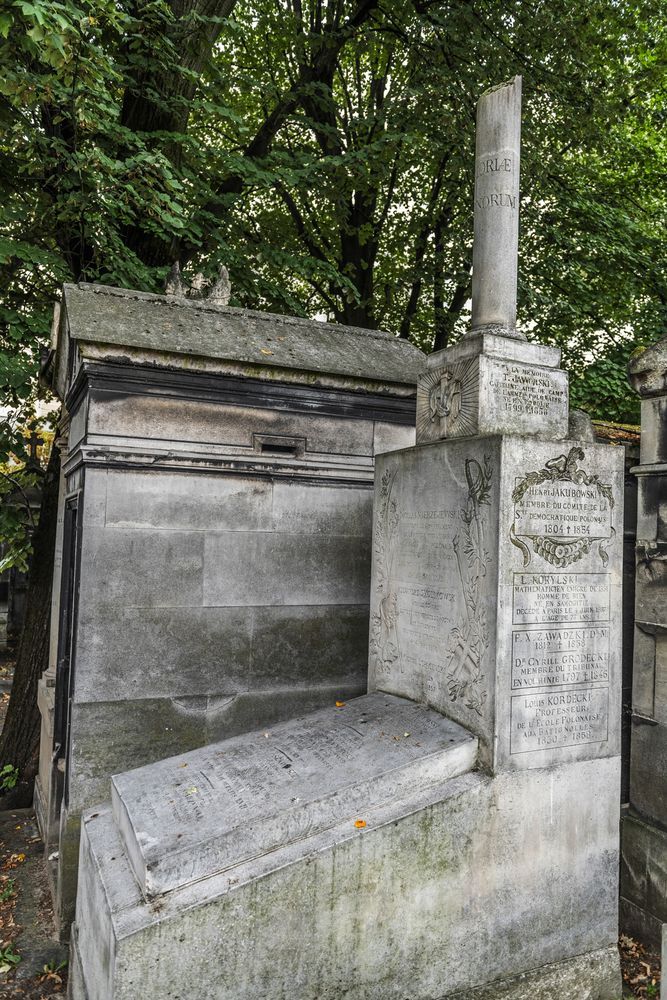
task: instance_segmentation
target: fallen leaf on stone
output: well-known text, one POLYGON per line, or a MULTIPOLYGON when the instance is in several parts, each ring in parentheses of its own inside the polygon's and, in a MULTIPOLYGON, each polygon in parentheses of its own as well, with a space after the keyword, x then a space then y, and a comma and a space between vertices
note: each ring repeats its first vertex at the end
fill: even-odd
POLYGON ((346 703, 342 701, 336 701, 335 703, 335 707, 339 708, 341 707, 345 707, 345 705, 346 703))
POLYGON ((357 828, 361 829, 366 827, 366 821, 362 819, 359 819, 355 821, 354 826, 357 828))
POLYGON ((260 348, 260 352, 265 355, 272 355, 273 353, 271 350, 262 348, 261 350, 260 348))

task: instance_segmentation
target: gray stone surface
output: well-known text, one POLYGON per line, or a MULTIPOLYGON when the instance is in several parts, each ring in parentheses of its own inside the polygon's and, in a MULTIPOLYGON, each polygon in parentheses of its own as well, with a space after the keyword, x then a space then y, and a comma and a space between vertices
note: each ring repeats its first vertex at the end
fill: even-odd
POLYGON ((475 168, 473 270, 472 279, 472 329, 497 327, 505 336, 516 336, 516 301, 519 213, 520 140, 521 134, 521 77, 517 76, 510 82, 494 88, 482 96, 477 106, 475 168))
MULTIPOLYGON (((84 968, 87 1000, 186 999, 196 983, 198 1000, 285 1000, 337 1000, 347 994, 361 1000, 431 1000, 512 978, 528 970, 574 959, 579 971, 577 1000, 600 987, 600 1000, 613 1000, 605 989, 614 974, 608 958, 600 981, 599 951, 611 949, 616 937, 619 758, 575 763, 488 778, 474 772, 422 790, 415 789, 363 814, 367 827, 358 830, 350 820, 197 883, 166 894, 156 903, 143 901, 109 810, 96 808, 84 821, 76 940, 84 968)), ((533 1000, 554 1000, 552 970, 547 969, 544 994, 536 975, 533 1000)))
POLYGON ((415 703, 376 693, 261 731, 257 731, 112 778, 112 814, 143 894, 153 897, 237 866, 242 862, 289 845, 339 824, 345 818, 351 821, 389 802, 469 770, 476 761, 477 740, 455 723, 415 703))
POLYGON ((664 859, 667 854, 667 833, 652 822, 630 811, 623 816, 621 831, 620 905, 621 929, 626 933, 642 941, 655 950, 661 948, 662 924, 667 922, 667 872, 664 859))
POLYGON ((525 973, 507 980, 479 988, 467 989, 462 993, 450 994, 440 1000, 605 1000, 620 1000, 622 987, 618 959, 618 948, 614 946, 525 973))
POLYGON ((233 363, 239 367, 306 371, 382 383, 414 384, 424 362, 422 353, 409 343, 388 333, 308 321, 291 317, 213 305, 206 300, 197 301, 112 288, 100 285, 80 284, 64 286, 64 315, 70 338, 78 343, 83 356, 93 356, 84 345, 104 346, 106 355, 124 357, 123 349, 173 355, 175 364, 198 365, 194 358, 204 358, 233 363))
POLYGON ((590 416, 585 410, 577 409, 570 409, 569 414, 569 421, 568 436, 573 439, 594 443, 596 439, 595 430, 590 416))
POLYGON ((647 348, 636 353, 630 360, 628 364, 628 375, 631 385, 640 396, 645 397, 655 396, 662 397, 667 396, 667 338, 663 338, 647 348))
POLYGON ((440 367, 448 360, 454 362, 463 361, 482 354, 486 356, 509 362, 516 362, 535 365, 539 367, 559 368, 561 357, 561 349, 534 342, 523 341, 482 330, 471 330, 457 343, 429 355, 426 359, 427 369, 440 367))
POLYGON ((560 761, 619 754, 621 586, 623 449, 561 441, 550 444, 517 437, 490 437, 437 443, 383 457, 377 463, 371 610, 370 687, 424 701, 478 734, 486 761, 495 768, 539 767, 560 761))

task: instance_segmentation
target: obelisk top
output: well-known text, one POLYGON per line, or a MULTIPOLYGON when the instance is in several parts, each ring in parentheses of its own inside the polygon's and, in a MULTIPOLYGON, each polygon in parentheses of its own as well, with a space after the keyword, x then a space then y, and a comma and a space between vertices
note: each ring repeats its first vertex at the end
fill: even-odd
POLYGON ((524 336, 516 331, 517 266, 518 250, 521 107, 522 77, 516 75, 513 80, 489 90, 479 99, 477 107, 475 175, 471 334, 483 332, 524 340, 524 336))

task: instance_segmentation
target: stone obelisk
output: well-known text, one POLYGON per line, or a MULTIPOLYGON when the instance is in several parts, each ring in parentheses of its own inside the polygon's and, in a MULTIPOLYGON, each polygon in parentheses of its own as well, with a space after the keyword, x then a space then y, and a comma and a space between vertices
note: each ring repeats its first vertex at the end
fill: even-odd
POLYGON ((522 77, 517 76, 511 81, 494 88, 482 96, 477 105, 474 210, 474 229, 471 332, 484 330, 491 333, 526 339, 516 331, 517 263, 518 255, 521 106, 522 77))
POLYGON ((521 116, 521 76, 484 93, 478 102, 475 169, 472 316, 470 329, 458 344, 430 355, 418 388, 417 443, 488 433, 519 433, 551 438, 565 437, 568 432, 568 397, 566 372, 559 370, 560 352, 557 348, 527 342, 524 334, 516 330, 521 116))

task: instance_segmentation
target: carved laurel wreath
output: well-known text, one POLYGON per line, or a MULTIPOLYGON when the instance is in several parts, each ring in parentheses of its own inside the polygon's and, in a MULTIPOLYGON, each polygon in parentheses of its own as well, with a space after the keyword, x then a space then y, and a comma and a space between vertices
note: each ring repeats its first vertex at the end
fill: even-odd
MULTIPOLYGON (((614 500, 610 484, 601 483, 597 475, 590 475, 578 465, 585 457, 584 451, 579 447, 572 447, 567 455, 563 454, 547 462, 542 469, 528 473, 515 488, 512 494, 512 499, 515 505, 520 502, 530 488, 546 482, 567 482, 594 487, 598 495, 609 503, 610 509, 614 507, 614 500)), ((525 567, 531 562, 531 549, 521 538, 528 538, 532 543, 534 550, 548 562, 558 568, 563 568, 580 559, 589 552, 593 544, 598 542, 598 552, 605 567, 608 561, 608 555, 604 546, 605 539, 601 537, 556 538, 542 535, 517 535, 513 523, 510 530, 510 540, 522 553, 525 567)), ((615 533, 612 527, 612 538, 615 533)))

